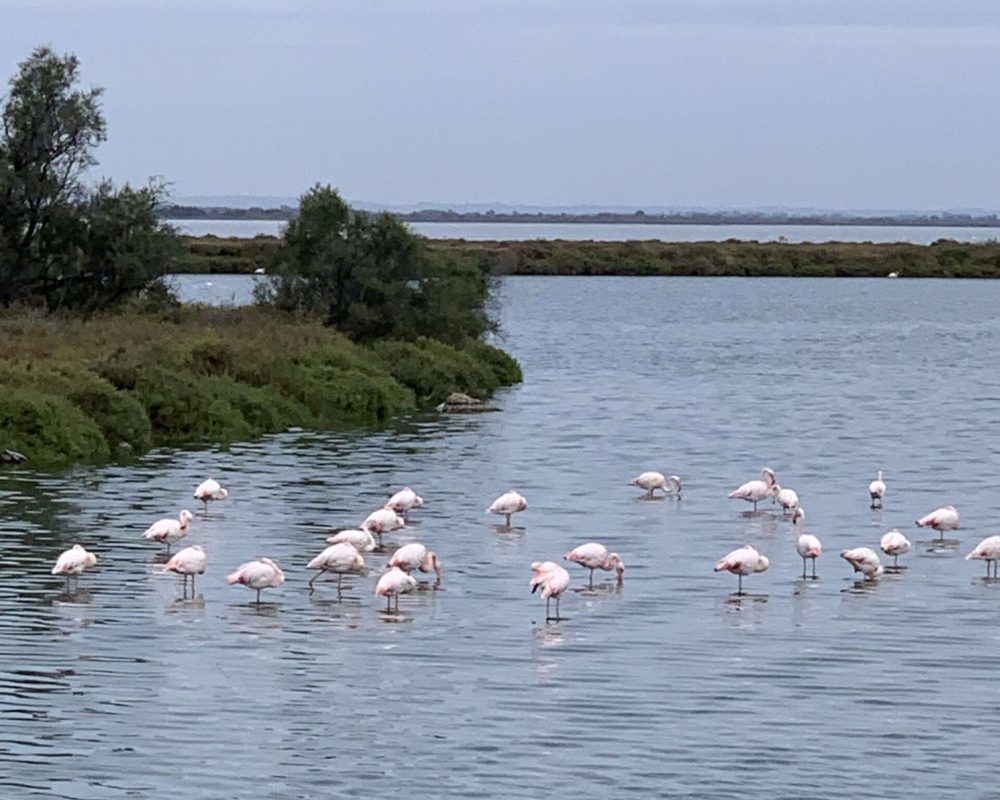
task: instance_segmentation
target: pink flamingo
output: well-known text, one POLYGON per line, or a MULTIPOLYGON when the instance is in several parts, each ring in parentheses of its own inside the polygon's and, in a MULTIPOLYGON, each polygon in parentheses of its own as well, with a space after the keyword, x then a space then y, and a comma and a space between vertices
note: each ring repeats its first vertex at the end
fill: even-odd
POLYGON ((493 503, 485 510, 489 513, 505 516, 507 528, 511 526, 511 516, 515 513, 526 510, 528 506, 526 499, 515 490, 511 489, 493 501, 493 503))
POLYGON ((386 613, 391 611, 392 598, 396 597, 395 610, 399 612, 399 596, 416 588, 418 581, 397 567, 393 567, 381 576, 375 590, 375 596, 385 596, 387 600, 386 613))
POLYGON ((943 531, 954 529, 958 527, 960 518, 959 513, 954 506, 949 505, 937 509, 929 513, 917 520, 915 524, 919 527, 929 527, 940 532, 943 540, 943 531))
POLYGON ((872 509, 883 507, 883 499, 887 489, 886 485, 883 479, 883 474, 882 470, 878 470, 876 479, 870 483, 869 488, 872 509))
POLYGON ((757 511, 757 503, 769 497, 775 496, 780 489, 777 485, 774 471, 766 467, 762 471, 762 480, 755 480, 746 482, 728 495, 729 499, 741 499, 753 503, 753 510, 757 511))
POLYGON ((622 587, 625 566, 620 556, 616 553, 610 553, 602 544, 590 542, 577 547, 566 554, 563 559, 582 565, 590 570, 590 577, 589 588, 593 588, 593 575, 595 569, 601 569, 605 571, 617 570, 617 585, 622 587))
POLYGON ((193 597, 195 589, 195 575, 204 573, 206 565, 206 556, 201 545, 194 545, 181 550, 166 563, 165 570, 183 575, 185 596, 187 591, 187 577, 191 576, 191 591, 193 597))
POLYGON ((265 588, 273 588, 282 584, 285 579, 284 574, 275 562, 268 558, 262 558, 258 560, 244 563, 225 578, 228 584, 241 584, 256 591, 256 603, 260 605, 260 591, 265 588))
POLYGON ((141 535, 144 539, 167 543, 167 555, 172 545, 187 535, 189 524, 194 517, 189 510, 185 509, 180 512, 178 519, 165 518, 155 522, 141 535))
POLYGON ((378 545, 375 538, 370 530, 364 529, 344 529, 329 537, 325 540, 329 544, 333 544, 346 543, 351 545, 360 552, 370 552, 376 549, 378 545))
POLYGON ((898 529, 893 529, 885 534, 880 541, 880 548, 885 554, 890 555, 894 558, 893 568, 898 568, 898 556, 902 555, 910 551, 912 545, 898 529))
POLYGON ((208 509, 208 505, 210 501, 222 500, 228 498, 228 491, 219 484, 215 479, 209 478, 199 484, 194 493, 194 498, 200 500, 204 503, 204 507, 206 514, 208 509))
POLYGON ((404 515, 413 508, 419 508, 424 506, 422 498, 417 495, 408 485, 401 490, 392 495, 385 505, 385 508, 390 509, 404 515))
POLYGON ((797 494, 794 490, 787 488, 782 488, 775 485, 774 489, 778 489, 774 496, 774 500, 782 507, 783 515, 790 512, 794 513, 795 509, 799 507, 800 502, 797 494))
POLYGON ((852 566, 855 572, 861 572, 865 580, 871 581, 883 574, 884 570, 876 553, 868 547, 855 548, 843 550, 840 555, 852 566))
POLYGON ((380 547, 382 544, 382 534, 385 532, 395 530, 405 526, 405 519, 393 510, 388 508, 381 508, 368 515, 362 524, 361 528, 376 534, 378 537, 380 547))
POLYGON ((738 575, 739 582, 737 595, 742 595, 742 576, 765 571, 770 567, 768 557, 761 555, 753 546, 747 545, 730 552, 715 565, 714 571, 727 571, 738 575))
POLYGON ((986 561, 986 577, 990 578, 990 568, 992 563, 993 569, 993 577, 997 578, 998 561, 1000 561, 1000 535, 995 535, 983 539, 966 557, 967 560, 972 559, 980 559, 986 561))
POLYGON ((433 570, 436 574, 435 589, 441 586, 442 570, 438 558, 434 552, 429 550, 422 543, 410 543, 399 548, 394 552, 388 563, 390 567, 399 568, 408 574, 418 570, 425 573, 433 570))
POLYGON ((542 597, 546 599, 546 621, 553 620, 557 621, 561 619, 559 615, 559 605, 561 595, 569 585, 570 579, 568 572, 557 563, 550 561, 532 563, 531 568, 534 573, 530 583, 532 594, 540 587, 542 588, 542 597), (551 597, 556 597, 556 616, 552 617, 549 610, 551 597))
POLYGON ((342 580, 345 573, 363 574, 365 567, 363 558, 354 546, 346 542, 339 542, 331 545, 310 561, 306 568, 320 570, 309 581, 309 589, 311 594, 314 590, 314 580, 326 571, 337 574, 338 578, 337 587, 338 599, 341 599, 342 580))
POLYGON ((630 485, 634 485, 646 491, 648 497, 653 497, 655 489, 660 489, 666 494, 674 494, 679 496, 682 491, 682 486, 680 478, 677 475, 665 476, 661 473, 653 471, 647 471, 630 480, 630 485))
POLYGON ((60 555, 51 571, 52 575, 65 574, 67 582, 67 591, 69 591, 71 577, 78 579, 80 574, 85 570, 96 565, 97 559, 94 554, 86 550, 80 544, 76 544, 71 548, 65 551, 60 555))

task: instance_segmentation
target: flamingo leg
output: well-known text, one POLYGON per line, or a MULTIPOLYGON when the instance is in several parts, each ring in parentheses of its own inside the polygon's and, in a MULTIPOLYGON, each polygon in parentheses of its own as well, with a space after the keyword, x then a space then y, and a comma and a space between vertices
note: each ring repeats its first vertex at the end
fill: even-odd
POLYGON ((342 599, 341 598, 341 591, 343 575, 342 573, 338 573, 338 581, 337 586, 338 600, 342 599))
POLYGON ((310 593, 314 593, 314 582, 316 578, 323 574, 324 570, 320 570, 319 572, 315 573, 308 583, 310 593))
POLYGON ((387 606, 386 613, 390 613, 391 611, 391 595, 386 594, 387 600, 387 606))
POLYGON ((195 575, 193 572, 191 575, 191 588, 192 598, 194 598, 195 594, 195 575))
POLYGON ((812 578, 817 578, 816 569, 816 558, 817 557, 813 556, 812 561, 812 578))
POLYGON ((743 594, 742 585, 742 574, 738 574, 738 595, 742 595, 743 594))
POLYGON ((256 589, 256 604, 259 605, 260 603, 260 589, 256 589))
POLYGON ((896 568, 898 567, 898 554, 894 554, 894 562, 893 567, 896 568))
POLYGON ((757 501, 755 500, 751 502, 753 502, 753 511, 756 512, 757 510, 757 501))
POLYGON ((804 580, 807 576, 807 570, 806 572, 807 566, 807 561, 806 557, 803 557, 803 572, 802 577, 804 580))
POLYGON ((511 526, 511 515, 512 514, 509 513, 505 514, 506 523, 506 526, 509 527, 511 526))
POLYGON ((546 621, 549 621, 551 619, 550 610, 549 612, 550 604, 550 598, 546 598, 546 621))
POLYGON ((592 567, 590 570, 590 577, 589 588, 593 589, 593 578, 594 570, 592 567))

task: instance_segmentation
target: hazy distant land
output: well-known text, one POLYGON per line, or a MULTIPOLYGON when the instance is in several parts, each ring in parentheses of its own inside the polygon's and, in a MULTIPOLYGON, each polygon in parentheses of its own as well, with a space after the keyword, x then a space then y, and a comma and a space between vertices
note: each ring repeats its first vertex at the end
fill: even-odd
MULTIPOLYGON (((995 213, 969 213, 959 212, 867 214, 844 212, 720 211, 647 212, 640 210, 632 212, 601 211, 592 213, 495 211, 456 211, 448 209, 422 209, 394 213, 406 222, 493 223, 545 223, 681 225, 784 225, 940 227, 1000 227, 1000 217, 995 213)), ((269 208, 253 207, 246 208, 166 204, 158 207, 158 215, 165 219, 192 220, 287 220, 296 215, 297 208, 287 205, 269 208)))

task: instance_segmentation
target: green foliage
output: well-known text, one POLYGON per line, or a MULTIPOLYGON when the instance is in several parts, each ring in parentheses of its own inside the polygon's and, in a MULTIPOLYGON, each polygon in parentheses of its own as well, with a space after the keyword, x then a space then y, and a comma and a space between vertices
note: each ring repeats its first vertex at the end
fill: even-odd
POLYGON ((372 215, 350 209, 333 188, 317 186, 301 198, 299 217, 290 220, 272 266, 277 275, 258 285, 257 301, 284 310, 319 314, 325 322, 360 340, 430 336, 453 342, 480 335, 491 327, 485 308, 491 286, 487 263, 479 261, 471 262, 456 256, 437 256, 395 216, 387 213, 372 215))
POLYGON ((424 337, 414 342, 394 341, 381 341, 373 344, 372 348, 396 380, 412 389, 423 403, 438 403, 445 399, 450 392, 460 391, 476 396, 490 395, 502 384, 499 378, 493 371, 489 362, 479 361, 467 351, 457 349, 438 341, 424 337))
POLYGON ((92 152, 106 137, 106 126, 99 104, 101 89, 75 90, 79 65, 74 55, 60 56, 42 46, 20 65, 19 73, 10 80, 10 90, 2 111, 3 129, 0 133, 0 305, 27 304, 54 310, 63 308, 90 311, 112 307, 137 294, 171 268, 172 261, 180 252, 179 240, 171 229, 157 219, 153 210, 163 195, 162 186, 153 183, 139 190, 126 186, 117 191, 106 181, 88 191, 81 182, 84 171, 97 163, 92 152))
POLYGON ((0 446, 30 455, 31 463, 41 465, 103 459, 108 457, 109 451, 105 438, 95 422, 67 399, 28 388, 9 388, 0 395, 0 446))

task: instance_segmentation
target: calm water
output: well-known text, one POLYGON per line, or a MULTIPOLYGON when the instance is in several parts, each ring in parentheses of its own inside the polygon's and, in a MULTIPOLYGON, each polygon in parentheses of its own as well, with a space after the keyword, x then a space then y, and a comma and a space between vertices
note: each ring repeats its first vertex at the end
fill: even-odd
MULTIPOLYGON (((926 244, 942 239, 970 242, 979 242, 1000 239, 1000 228, 849 226, 746 225, 686 225, 511 223, 432 223, 417 222, 408 224, 414 231, 430 238, 463 238, 469 240, 521 240, 546 239, 613 241, 639 240, 688 241, 722 241, 730 239, 753 241, 823 242, 836 241, 859 242, 908 242, 926 244)), ((282 234, 285 223, 280 221, 243 221, 170 220, 181 232, 192 235, 210 235, 247 238, 262 234, 277 236, 282 234)))
POLYGON ((999 283, 949 281, 560 278, 506 278, 501 297, 506 346, 522 360, 527 382, 499 397, 500 415, 404 418, 383 432, 327 435, 291 432, 222 451, 158 451, 129 466, 81 468, 52 476, 14 469, 0 472, 0 798, 435 796, 925 797, 995 796, 994 751, 1000 728, 991 688, 1000 665, 1000 583, 983 581, 984 566, 960 558, 1000 522, 995 475, 1000 454, 999 283), (443 589, 404 596, 399 617, 384 615, 371 592, 386 555, 369 555, 370 576, 354 581, 341 604, 328 583, 310 597, 304 565, 321 548, 327 527, 354 523, 408 482, 428 504, 390 543, 421 539, 438 552, 445 570, 443 589), (545 624, 543 602, 528 591, 529 565, 592 539, 608 543, 628 564, 624 590, 568 591, 561 622, 545 624), (208 474, 221 479, 232 495, 196 520, 186 543, 203 543, 210 559, 195 601, 181 599, 180 580, 161 573, 161 557, 138 537, 150 522, 191 504, 190 491, 208 474), (809 529, 825 542, 817 581, 802 582, 790 524, 770 510, 753 516, 725 494, 766 465, 801 495, 809 529), (837 554, 844 546, 871 545, 897 525, 915 542, 903 572, 861 587, 837 554), (223 582, 228 569, 263 554, 285 566, 288 581, 255 608, 250 591, 223 582), (771 571, 747 579, 751 597, 735 599, 736 577, 711 572, 717 557, 750 542, 771 557, 771 571), (76 541, 94 549, 101 561, 71 596, 48 571, 58 552, 76 541), (933 547, 911 521, 946 501, 962 510, 958 549, 933 547), (684 500, 642 501, 626 480, 650 467, 684 477, 684 500), (482 509, 511 485, 531 503, 512 531, 498 530, 482 509), (880 467, 890 487, 883 512, 868 510, 867 484, 880 467))

